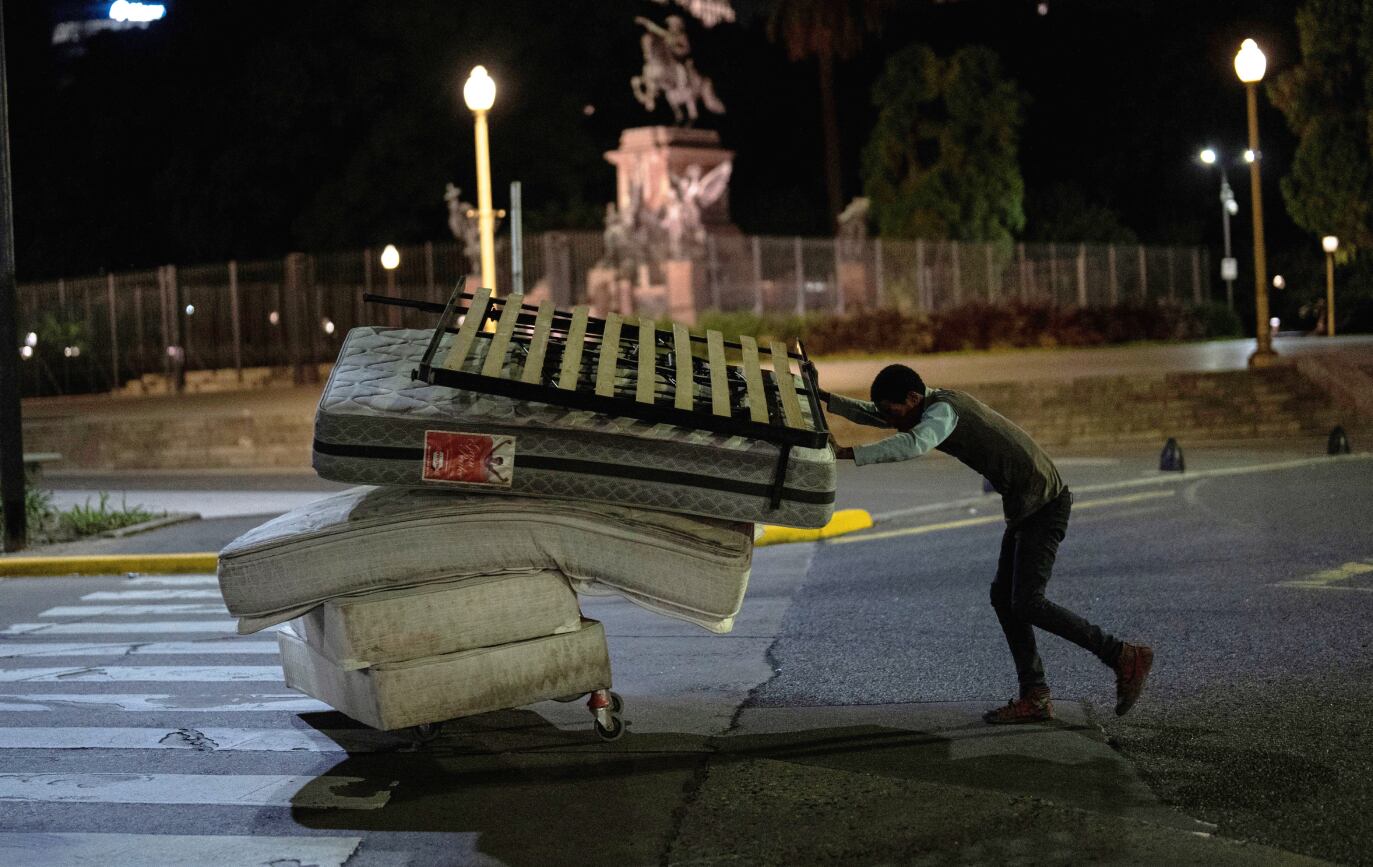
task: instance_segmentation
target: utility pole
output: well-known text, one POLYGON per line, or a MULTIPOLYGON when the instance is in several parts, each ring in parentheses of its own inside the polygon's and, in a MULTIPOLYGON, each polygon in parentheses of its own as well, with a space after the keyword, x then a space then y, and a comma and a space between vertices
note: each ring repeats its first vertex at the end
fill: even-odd
POLYGON ((4 46, 3 4, 0 0, 0 501, 4 514, 4 551, 20 550, 27 545, 27 532, 18 349, 16 287, 8 125, 7 80, 4 46))

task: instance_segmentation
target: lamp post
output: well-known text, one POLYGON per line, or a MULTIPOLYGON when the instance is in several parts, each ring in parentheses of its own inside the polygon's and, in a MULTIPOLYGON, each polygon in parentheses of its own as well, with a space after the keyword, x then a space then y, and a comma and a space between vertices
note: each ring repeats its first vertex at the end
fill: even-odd
POLYGON ((1222 277, 1226 285, 1227 304, 1232 310, 1234 305, 1233 288, 1236 271, 1231 245, 1230 217, 1238 213, 1238 204, 1229 185, 1224 160, 1218 160, 1216 150, 1207 148, 1199 153, 1199 159, 1206 165, 1218 165, 1221 175, 1220 198, 1222 206, 1224 250, 1224 259, 1222 265, 1222 277))
POLYGON ((1266 58, 1253 39, 1245 39, 1234 59, 1234 66, 1238 77, 1246 87, 1249 149, 1245 156, 1250 164, 1251 186, 1251 204, 1254 238, 1256 325, 1256 349, 1249 359, 1250 367, 1263 367, 1272 363, 1276 355, 1272 347, 1267 293, 1266 254, 1264 242, 1260 175, 1261 155, 1258 133, 1257 104, 1257 85, 1266 71, 1266 58))
POLYGON ((495 290, 494 221, 495 216, 492 206, 492 198, 488 131, 486 115, 494 103, 497 86, 483 65, 474 67, 463 88, 464 101, 475 117, 475 133, 478 193, 478 224, 480 239, 481 277, 483 286, 495 290))
POLYGON ((1327 336, 1335 336, 1334 291, 1334 255, 1338 248, 1339 242, 1337 236, 1329 235, 1322 238, 1322 248, 1326 254, 1327 302, 1326 312, 1327 320, 1327 336))

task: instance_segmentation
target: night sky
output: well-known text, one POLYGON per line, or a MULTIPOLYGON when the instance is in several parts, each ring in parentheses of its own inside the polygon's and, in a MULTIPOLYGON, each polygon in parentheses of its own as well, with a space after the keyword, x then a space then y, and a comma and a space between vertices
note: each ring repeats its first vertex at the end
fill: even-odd
MULTIPOLYGON (((18 270, 21 280, 150 266, 277 256, 291 250, 321 251, 447 238, 443 185, 450 179, 474 196, 471 116, 461 104, 460 85, 473 64, 484 63, 500 85, 491 125, 497 208, 511 179, 523 181, 527 230, 597 226, 615 180, 601 153, 615 146, 621 128, 671 120, 666 108, 651 117, 633 100, 627 80, 641 67, 635 14, 662 19, 669 8, 647 0, 575 0, 571 2, 419 0, 375 3, 168 1, 167 19, 144 30, 102 34, 73 47, 51 44, 55 22, 99 15, 102 5, 10 1, 5 7, 18 270)), ((1067 198, 1110 209, 1143 242, 1220 243, 1218 178, 1194 160, 1204 144, 1239 152, 1245 145, 1244 95, 1231 63, 1242 37, 1254 36, 1269 56, 1269 76, 1299 61, 1292 0, 1051 0, 1047 16, 1026 0, 968 0, 941 4, 901 0, 861 55, 838 68, 846 198, 860 193, 859 159, 876 115, 868 94, 888 55, 912 42, 928 42, 943 54, 968 43, 993 47, 1029 99, 1021 150, 1030 238, 1052 237, 1052 203, 1067 198)), ((717 128, 736 156, 730 207, 744 232, 822 234, 827 227, 815 63, 792 64, 766 37, 764 0, 735 0, 739 21, 710 28, 690 24, 697 67, 713 78, 729 114, 700 124, 717 128)), ((1294 143, 1279 112, 1261 100, 1267 228, 1276 269, 1316 242, 1288 221, 1277 186, 1294 143)), ((1230 173, 1242 209, 1236 224, 1237 255, 1246 256, 1249 185, 1242 165, 1230 173)))

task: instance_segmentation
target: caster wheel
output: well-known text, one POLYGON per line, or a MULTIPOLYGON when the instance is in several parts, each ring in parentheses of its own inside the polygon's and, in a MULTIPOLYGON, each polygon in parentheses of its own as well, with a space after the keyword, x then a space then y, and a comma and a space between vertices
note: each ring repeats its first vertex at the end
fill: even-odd
POLYGON ((423 724, 411 727, 406 730, 406 734, 413 743, 420 744, 425 744, 433 741, 439 736, 443 728, 443 723, 437 723, 423 724))
POLYGON ((598 736, 605 741, 614 741, 622 737, 626 729, 624 721, 619 716, 610 716, 610 723, 608 727, 604 725, 598 720, 594 721, 594 728, 598 736))
POLYGON ((617 693, 611 690, 610 695, 611 703, 610 708, 613 714, 618 715, 623 709, 623 698, 617 693))

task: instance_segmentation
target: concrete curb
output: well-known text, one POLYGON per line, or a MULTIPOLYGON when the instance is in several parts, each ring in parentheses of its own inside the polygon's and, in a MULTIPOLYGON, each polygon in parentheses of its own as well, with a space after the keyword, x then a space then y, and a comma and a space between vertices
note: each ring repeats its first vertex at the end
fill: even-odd
POLYGON ((814 529, 801 529, 768 525, 763 525, 761 535, 755 540, 755 547, 783 544, 818 541, 871 528, 874 522, 870 513, 862 509, 850 509, 836 512, 826 527, 814 529))
POLYGON ((127 573, 162 574, 191 573, 216 573, 219 555, 212 552, 160 554, 96 555, 9 557, 0 558, 0 577, 35 577, 89 575, 107 575, 127 573))

